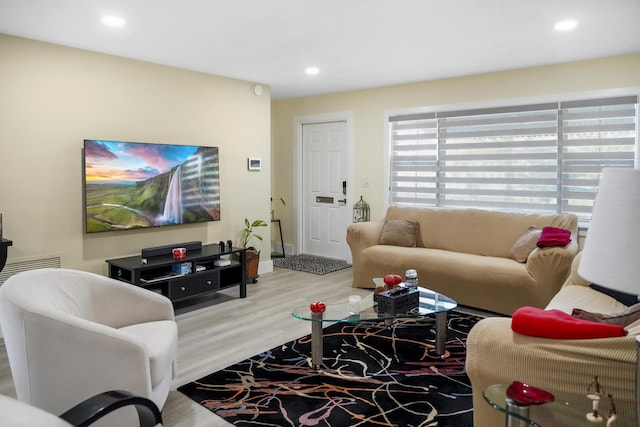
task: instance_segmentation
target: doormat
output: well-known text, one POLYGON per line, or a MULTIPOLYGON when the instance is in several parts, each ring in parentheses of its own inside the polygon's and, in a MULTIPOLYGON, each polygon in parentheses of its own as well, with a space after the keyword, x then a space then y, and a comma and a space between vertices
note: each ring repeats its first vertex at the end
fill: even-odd
POLYGON ((467 333, 481 317, 454 311, 449 313, 445 360, 441 360, 434 352, 435 324, 434 318, 404 319, 388 327, 383 323, 336 323, 324 329, 324 355, 321 370, 312 369, 310 361, 311 345, 310 335, 288 342, 182 386, 178 390, 210 411, 236 426, 268 426, 289 427, 312 426, 403 427, 410 426, 433 427, 470 427, 473 423, 472 389, 465 369, 467 333))
POLYGON ((309 255, 302 254, 300 255, 296 255, 273 259, 273 265, 279 267, 305 272, 318 275, 322 275, 351 267, 351 264, 347 263, 346 261, 309 255))

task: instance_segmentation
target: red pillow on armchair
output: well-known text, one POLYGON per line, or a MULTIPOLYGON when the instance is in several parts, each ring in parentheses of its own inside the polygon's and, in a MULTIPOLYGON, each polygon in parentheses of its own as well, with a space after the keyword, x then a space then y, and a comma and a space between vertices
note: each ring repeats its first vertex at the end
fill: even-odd
POLYGON ((524 335, 556 339, 587 339, 617 337, 626 336, 627 332, 622 326, 600 323, 579 319, 559 310, 545 310, 535 307, 525 306, 517 309, 513 314, 511 326, 513 331, 524 335))

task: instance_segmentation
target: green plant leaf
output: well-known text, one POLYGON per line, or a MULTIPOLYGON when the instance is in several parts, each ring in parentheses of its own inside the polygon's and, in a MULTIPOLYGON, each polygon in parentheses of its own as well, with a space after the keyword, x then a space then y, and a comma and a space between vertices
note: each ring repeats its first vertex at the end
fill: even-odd
POLYGON ((257 239, 263 241, 262 236, 255 233, 254 228, 259 227, 267 226, 266 221, 262 220, 255 220, 251 222, 245 217, 245 227, 242 233, 242 246, 247 248, 251 239, 255 237, 257 239))

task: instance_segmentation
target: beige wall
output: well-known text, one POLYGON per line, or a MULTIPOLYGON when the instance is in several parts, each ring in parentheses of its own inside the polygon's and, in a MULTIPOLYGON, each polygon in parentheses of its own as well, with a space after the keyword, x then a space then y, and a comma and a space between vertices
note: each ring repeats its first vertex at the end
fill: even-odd
MULTIPOLYGON (((640 54, 610 58, 449 79, 329 95, 272 102, 272 193, 290 202, 285 208, 278 206, 278 216, 282 219, 285 243, 293 243, 293 219, 294 135, 293 125, 295 117, 348 111, 354 113, 354 175, 355 186, 353 194, 357 200, 361 194, 371 207, 371 217, 375 219, 384 216, 383 184, 384 126, 385 111, 433 106, 469 105, 506 102, 528 98, 568 95, 585 92, 594 92, 606 96, 611 90, 633 88, 636 92, 640 86, 640 54), (361 177, 369 177, 370 188, 359 188, 361 177)), ((348 205, 353 206, 354 199, 348 205)))
MULTIPOLYGON (((198 240, 209 243, 232 239, 237 245, 245 217, 269 220, 270 168, 270 96, 268 91, 261 97, 256 97, 251 91, 251 83, 17 38, 0 35, 0 211, 4 218, 4 237, 14 241, 9 250, 9 261, 61 253, 64 267, 107 273, 105 259, 140 253, 140 248, 198 240), (82 216, 82 167, 81 150, 84 138, 213 146, 219 146, 221 177, 221 221, 202 224, 84 235, 82 216), (249 156, 262 157, 262 172, 248 172, 246 163, 249 156)), ((268 242, 261 244, 264 258, 268 259, 268 242)))

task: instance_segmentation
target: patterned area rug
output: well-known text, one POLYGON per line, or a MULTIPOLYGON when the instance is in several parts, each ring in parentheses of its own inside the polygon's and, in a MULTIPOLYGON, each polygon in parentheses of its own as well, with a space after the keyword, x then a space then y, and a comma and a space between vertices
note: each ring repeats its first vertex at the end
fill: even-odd
POLYGON ((322 275, 351 267, 346 261, 301 254, 302 255, 296 255, 273 259, 274 266, 320 275, 322 275))
POLYGON ((310 367, 310 335, 289 342, 183 386, 177 389, 235 426, 341 426, 420 426, 459 427, 472 426, 472 398, 470 384, 464 368, 466 352, 466 336, 471 327, 483 317, 455 312, 449 314, 449 329, 446 348, 447 358, 443 361, 433 354, 435 323, 431 318, 402 320, 389 328, 382 323, 364 323, 360 324, 338 323, 325 328, 323 369, 317 370, 310 367))

